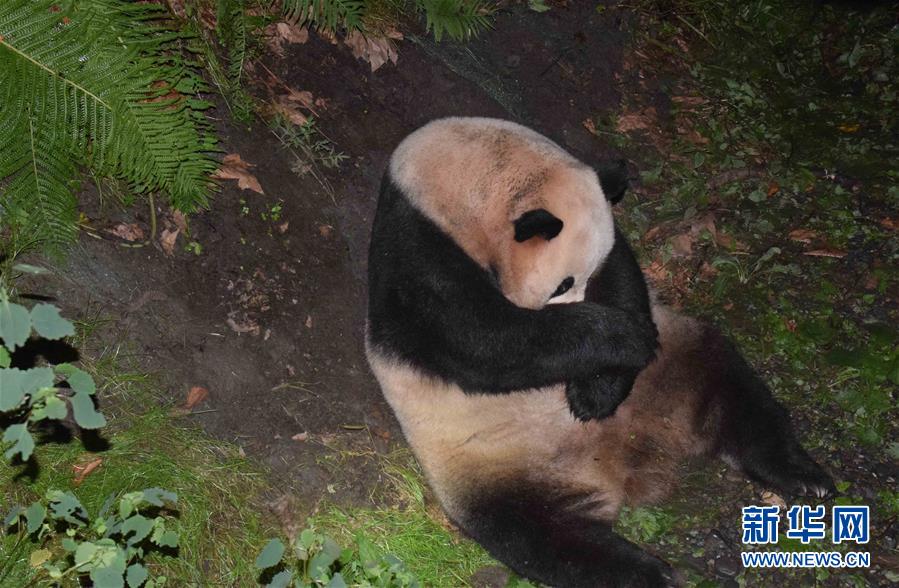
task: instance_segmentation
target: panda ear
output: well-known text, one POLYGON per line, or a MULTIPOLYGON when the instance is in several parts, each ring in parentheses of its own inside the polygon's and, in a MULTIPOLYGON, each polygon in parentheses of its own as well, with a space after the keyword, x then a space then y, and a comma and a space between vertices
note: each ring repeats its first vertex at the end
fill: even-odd
POLYGON ((617 160, 604 162, 598 166, 597 172, 599 177, 602 190, 605 195, 607 200, 613 204, 617 204, 624 196, 629 186, 627 165, 625 160, 621 159, 617 160))
POLYGON ((561 232, 564 223, 559 219, 546 210, 541 208, 526 212, 514 221, 515 231, 515 240, 520 243, 528 240, 538 235, 547 240, 551 240, 561 232))

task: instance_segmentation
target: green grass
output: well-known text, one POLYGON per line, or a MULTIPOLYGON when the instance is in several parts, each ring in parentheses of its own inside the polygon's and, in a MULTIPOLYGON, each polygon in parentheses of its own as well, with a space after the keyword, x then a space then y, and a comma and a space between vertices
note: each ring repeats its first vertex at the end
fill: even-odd
POLYGON ((320 531, 331 536, 341 544, 350 545, 357 533, 361 533, 381 549, 401 559, 409 571, 415 574, 422 586, 454 588, 469 585, 472 574, 482 567, 498 564, 476 543, 461 537, 438 522, 439 506, 426 499, 427 493, 421 472, 408 450, 401 450, 385 458, 382 463, 384 474, 391 480, 392 490, 388 506, 374 509, 328 506, 310 520, 311 524, 320 531))
MULTIPOLYGON (((19 475, 26 472, 20 467, 0 465, 0 498, 5 510, 15 504, 27 504, 41 497, 50 488, 72 490, 91 513, 96 513, 108 496, 151 487, 159 487, 178 493, 178 529, 181 539, 177 557, 154 555, 147 559, 153 575, 166 575, 176 586, 253 586, 257 575, 253 565, 255 556, 268 537, 275 535, 272 525, 263 518, 260 497, 266 486, 263 474, 239 456, 235 447, 212 440, 196 428, 184 426, 159 405, 154 393, 154 381, 145 374, 126 370, 116 349, 96 354, 94 361, 83 362, 102 386, 99 396, 110 425, 100 433, 109 443, 109 449, 88 454, 80 441, 39 445, 36 451, 38 470, 34 479, 19 475), (103 463, 76 488, 73 483, 73 464, 82 463, 92 456, 102 457, 103 463)), ((0 568, 0 587, 20 588, 31 575, 27 557, 36 546, 28 545, 13 554, 16 535, 6 535, 0 542, 0 562, 8 560, 12 565, 7 569, 0 568)))

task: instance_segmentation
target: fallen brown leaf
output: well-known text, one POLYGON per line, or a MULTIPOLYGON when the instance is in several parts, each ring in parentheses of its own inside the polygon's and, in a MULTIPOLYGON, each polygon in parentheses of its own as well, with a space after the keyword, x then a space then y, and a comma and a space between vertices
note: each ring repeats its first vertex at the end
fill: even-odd
POLYGON ((307 315, 307 317, 304 324, 306 328, 311 329, 313 326, 313 320, 311 315, 307 315))
POLYGON ((125 223, 119 223, 112 228, 107 230, 107 232, 129 242, 140 241, 144 240, 145 236, 144 230, 138 224, 134 223, 127 224, 125 223))
POLYGON ((670 239, 673 254, 677 256, 686 257, 692 255, 693 251, 693 238, 690 234, 686 233, 684 234, 676 235, 670 239))
POLYGON ((291 437, 292 440, 300 442, 304 442, 304 441, 308 440, 309 436, 308 432, 304 432, 296 434, 292 436, 291 437))
POLYGON ((643 272, 650 281, 661 284, 669 279, 670 272, 660 260, 654 260, 650 265, 643 268, 643 272))
POLYGON ((690 229, 690 234, 694 237, 700 237, 704 231, 708 232, 713 238, 717 237, 716 219, 715 214, 710 212, 696 218, 691 222, 690 229))
POLYGON ((846 252, 835 248, 826 247, 826 248, 817 249, 803 252, 803 255, 807 256, 816 257, 844 258, 847 254, 846 252))
POLYGON ((780 185, 776 182, 772 181, 769 185, 767 191, 767 197, 769 198, 775 195, 780 191, 780 185))
POLYGON ((159 242, 166 255, 173 256, 177 238, 180 232, 179 228, 169 229, 167 228, 162 231, 159 238, 159 242))
POLYGON ((97 457, 85 463, 73 465, 73 471, 75 475, 73 482, 74 486, 79 486, 91 473, 101 466, 103 461, 102 457, 97 457))
POLYGON ((276 226, 279 232, 279 233, 283 234, 286 233, 289 227, 289 221, 284 222, 277 225, 276 226))
POLYGON ((185 404, 182 406, 187 410, 191 410, 196 406, 208 398, 209 392, 205 387, 199 386, 192 386, 188 392, 185 404))
POLYGON ((783 498, 776 494, 772 492, 768 491, 764 491, 761 495, 761 502, 768 505, 773 506, 778 506, 782 508, 786 508, 786 504, 783 498))
POLYGON ((899 219, 893 218, 885 218, 880 220, 880 223, 883 227, 894 231, 899 230, 899 219))
POLYGON ((299 26, 285 22, 269 24, 264 31, 269 49, 278 57, 283 57, 284 53, 284 44, 303 44, 307 42, 309 37, 309 33, 308 28, 299 26))
POLYGON ((314 106, 317 104, 312 93, 308 91, 300 91, 293 89, 289 89, 289 93, 287 97, 289 101, 298 103, 305 108, 313 112, 315 112, 314 106))
POLYGON ((182 212, 173 208, 171 211, 171 218, 177 228, 182 231, 187 232, 187 219, 186 215, 182 212))
POLYGON ((819 236, 816 231, 809 229, 803 229, 801 228, 792 230, 788 235, 789 239, 795 241, 803 243, 810 243, 819 236))
POLYGON ((657 115, 655 107, 648 107, 639 111, 622 114, 618 118, 616 126, 617 131, 622 133, 637 130, 644 130, 656 127, 657 115))
POLYGON ((396 65, 398 58, 398 54, 393 39, 402 38, 402 36, 386 35, 381 37, 372 35, 367 35, 355 30, 347 34, 344 43, 351 48, 354 57, 370 62, 372 73, 389 61, 396 65))
POLYGON ((319 232, 322 237, 326 239, 330 238, 333 232, 334 227, 330 225, 322 224, 324 225, 319 225, 319 232))
POLYGON ((300 106, 290 100, 289 96, 279 96, 272 104, 272 109, 275 113, 279 114, 294 124, 300 126, 305 125, 308 121, 308 117, 300 111, 300 106))
POLYGON ((256 177, 249 172, 249 169, 256 166, 243 160, 240 155, 235 153, 226 155, 223 159, 221 167, 212 176, 221 179, 234 179, 238 181, 239 188, 244 189, 249 189, 260 194, 264 194, 260 184, 256 177))
POLYGON ((582 121, 582 125, 592 134, 597 134, 597 130, 595 122, 592 118, 588 118, 582 121))
POLYGON ((238 320, 238 311, 232 311, 226 320, 226 324, 234 331, 238 333, 249 333, 257 337, 261 333, 261 329, 258 323, 254 320, 245 316, 242 319, 238 320))

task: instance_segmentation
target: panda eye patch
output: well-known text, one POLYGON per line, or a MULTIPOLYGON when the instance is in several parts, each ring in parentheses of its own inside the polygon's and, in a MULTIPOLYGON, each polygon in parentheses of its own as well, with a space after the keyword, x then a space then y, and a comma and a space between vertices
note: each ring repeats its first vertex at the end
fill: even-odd
POLYGON ((574 279, 571 275, 562 281, 557 288, 550 298, 551 299, 562 295, 568 291, 574 284, 574 279))

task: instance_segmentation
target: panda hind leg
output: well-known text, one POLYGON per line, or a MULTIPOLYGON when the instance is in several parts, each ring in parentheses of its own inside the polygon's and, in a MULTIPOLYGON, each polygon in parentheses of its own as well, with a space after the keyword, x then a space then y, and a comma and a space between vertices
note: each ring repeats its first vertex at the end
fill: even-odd
POLYGON ((550 497, 553 493, 542 493, 520 486, 513 489, 481 495, 469 502, 469 508, 460 526, 495 557, 521 576, 549 586, 571 588, 662 588, 681 585, 680 577, 669 565, 616 534, 609 523, 594 516, 591 507, 582 497, 550 497))
POLYGON ((722 352, 718 357, 720 372, 711 380, 721 397, 722 409, 720 428, 720 449, 724 459, 736 463, 750 479, 788 496, 810 496, 825 498, 834 495, 835 489, 831 476, 813 460, 795 437, 787 410, 775 399, 767 386, 734 346, 719 333, 715 333, 716 345, 722 352))

